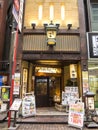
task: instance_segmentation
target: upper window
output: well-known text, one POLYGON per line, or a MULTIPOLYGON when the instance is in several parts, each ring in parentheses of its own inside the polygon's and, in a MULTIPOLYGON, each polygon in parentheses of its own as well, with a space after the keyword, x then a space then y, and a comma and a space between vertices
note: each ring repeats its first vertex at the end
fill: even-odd
POLYGON ((98 31, 98 3, 94 3, 94 5, 92 2, 91 7, 91 21, 92 31, 98 31))

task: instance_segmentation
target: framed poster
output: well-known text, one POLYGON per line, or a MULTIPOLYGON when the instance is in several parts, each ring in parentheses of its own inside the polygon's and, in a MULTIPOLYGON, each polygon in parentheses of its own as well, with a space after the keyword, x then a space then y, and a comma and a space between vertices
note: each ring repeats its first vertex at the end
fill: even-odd
POLYGON ((25 68, 23 70, 23 78, 22 91, 22 98, 24 96, 27 90, 27 86, 28 76, 28 70, 29 69, 25 68))

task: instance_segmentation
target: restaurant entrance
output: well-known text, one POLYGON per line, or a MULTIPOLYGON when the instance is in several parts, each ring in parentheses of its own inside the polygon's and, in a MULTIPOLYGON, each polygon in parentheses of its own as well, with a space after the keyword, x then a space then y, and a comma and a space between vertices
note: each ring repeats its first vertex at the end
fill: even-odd
POLYGON ((35 90, 36 102, 36 106, 39 107, 50 107, 55 106, 53 105, 57 102, 60 102, 61 90, 61 79, 60 77, 46 76, 36 76, 35 81, 35 90))

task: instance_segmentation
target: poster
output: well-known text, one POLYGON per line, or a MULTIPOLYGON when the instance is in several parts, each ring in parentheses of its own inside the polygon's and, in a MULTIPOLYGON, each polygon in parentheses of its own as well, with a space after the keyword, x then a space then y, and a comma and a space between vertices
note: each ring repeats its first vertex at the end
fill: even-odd
POLYGON ((8 101, 10 97, 10 86, 2 86, 1 89, 1 99, 4 100, 8 101))
POLYGON ((8 84, 7 83, 8 78, 7 80, 7 78, 9 77, 0 75, 0 86, 8 84))
POLYGON ((20 73, 15 73, 14 82, 14 87, 13 94, 15 95, 19 95, 20 83, 20 73))
POLYGON ((83 102, 79 102, 75 104, 70 104, 69 107, 69 113, 68 120, 68 124, 74 126, 78 128, 82 128, 83 127, 84 117, 84 103, 83 102))
POLYGON ((33 94, 29 94, 27 93, 23 99, 22 106, 22 116, 25 117, 32 116, 36 114, 35 101, 35 96, 33 94))

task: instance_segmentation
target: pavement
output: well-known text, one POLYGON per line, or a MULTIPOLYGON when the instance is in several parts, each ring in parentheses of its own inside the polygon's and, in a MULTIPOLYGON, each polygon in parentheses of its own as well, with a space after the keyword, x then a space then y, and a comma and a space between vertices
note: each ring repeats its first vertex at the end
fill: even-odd
MULTIPOLYGON (((22 123, 18 125, 20 126, 16 129, 19 130, 77 130, 80 128, 77 128, 70 126, 67 124, 34 124, 22 123)), ((7 122, 8 121, 1 123, 0 124, 0 130, 8 130, 7 125, 8 127, 7 122)), ((90 130, 94 130, 98 130, 98 128, 93 128, 91 129, 90 127, 90 130)), ((85 128, 84 126, 83 130, 89 130, 86 126, 85 128)))

